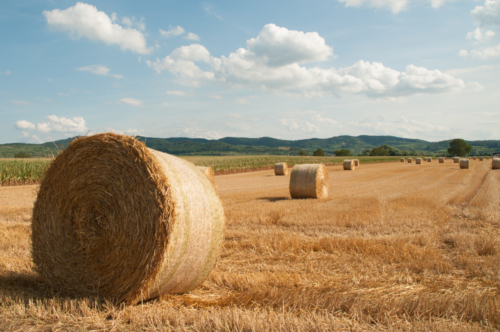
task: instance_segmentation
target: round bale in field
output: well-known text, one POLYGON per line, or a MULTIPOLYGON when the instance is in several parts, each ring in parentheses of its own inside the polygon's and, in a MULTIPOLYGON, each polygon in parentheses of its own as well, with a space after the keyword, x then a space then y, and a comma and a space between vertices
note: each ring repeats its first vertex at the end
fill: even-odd
POLYGON ((354 159, 354 164, 357 168, 359 165, 359 160, 358 159, 354 159))
POLYGON ((288 175, 288 168, 287 163, 283 162, 284 163, 277 163, 274 165, 274 169, 275 175, 279 176, 282 175, 288 175))
POLYGON ((344 170, 355 170, 355 164, 354 160, 344 160, 343 167, 344 170))
POLYGON ((476 160, 476 157, 472 157, 473 160, 476 160))
POLYGON ((412 158, 408 158, 408 163, 412 163, 413 159, 412 158))
POLYGON ((111 301, 132 304, 158 297, 167 293, 185 293, 198 286, 205 280, 216 263, 223 241, 225 220, 223 207, 211 181, 191 163, 183 159, 147 148, 144 144, 129 136, 110 133, 104 133, 75 139, 54 159, 41 184, 33 210, 32 220, 31 251, 35 268, 43 280, 64 292, 86 296, 105 298, 111 301))
POLYGON ((197 166, 198 169, 209 179, 213 186, 214 185, 215 187, 215 178, 213 170, 211 167, 197 166))
POLYGON ((500 158, 493 158, 492 161, 492 169, 500 169, 500 158))
POLYGON ((427 157, 427 162, 432 162, 432 158, 430 156, 428 159, 427 157))
POLYGON ((324 164, 304 164, 300 165, 295 165, 292 170, 290 178, 290 183, 289 187, 291 198, 327 198, 329 188, 328 179, 329 181, 328 173, 324 164))
POLYGON ((454 163, 459 163, 460 159, 460 157, 454 157, 453 159, 454 163))
POLYGON ((401 158, 400 160, 401 162, 405 162, 405 158, 401 158))
POLYGON ((439 159, 439 163, 444 163, 445 161, 444 157, 440 157, 439 159))
POLYGON ((422 164, 422 158, 416 158, 416 164, 422 164))
POLYGON ((480 160, 478 161, 483 161, 484 159, 482 156, 478 158, 480 160))
POLYGON ((460 169, 469 169, 470 163, 469 159, 465 158, 461 158, 460 161, 460 165, 459 163, 460 169))

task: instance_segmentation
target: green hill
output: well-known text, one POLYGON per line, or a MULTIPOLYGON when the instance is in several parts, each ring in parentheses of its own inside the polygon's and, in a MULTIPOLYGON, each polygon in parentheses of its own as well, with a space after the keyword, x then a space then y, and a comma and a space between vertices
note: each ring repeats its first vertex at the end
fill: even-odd
MULTIPOLYGON (((421 154, 445 154, 451 140, 447 140, 436 142, 430 142, 418 139, 410 139, 391 136, 370 136, 366 135, 356 136, 349 136, 345 135, 323 139, 315 138, 299 140, 283 140, 270 137, 251 138, 233 137, 227 137, 216 140, 211 140, 199 138, 175 137, 171 138, 160 138, 137 136, 139 140, 145 142, 148 147, 161 151, 177 155, 296 155, 300 150, 304 150, 310 154, 316 149, 321 148, 328 154, 333 154, 335 150, 344 149, 350 149, 352 154, 360 154, 365 150, 380 146, 385 144, 401 150, 414 151, 421 154)), ((28 153, 35 157, 45 157, 57 154, 59 150, 67 146, 75 137, 39 144, 12 143, 0 145, 0 157, 11 158, 17 153, 22 152, 28 153)), ((474 147, 471 154, 484 155, 489 155, 500 152, 500 140, 489 140, 485 141, 467 141, 474 147)))

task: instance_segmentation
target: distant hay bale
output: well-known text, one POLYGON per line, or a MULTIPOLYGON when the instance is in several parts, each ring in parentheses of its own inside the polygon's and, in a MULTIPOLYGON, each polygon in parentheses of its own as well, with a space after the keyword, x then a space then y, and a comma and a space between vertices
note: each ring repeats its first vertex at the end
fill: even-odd
POLYGON ((401 158, 400 160, 401 162, 405 162, 405 158, 401 158))
POLYGON ((328 182, 329 178, 328 173, 324 164, 303 164, 301 165, 295 165, 292 170, 290 178, 290 183, 289 187, 291 198, 328 198, 329 183, 328 182))
POLYGON ((416 158, 416 164, 422 164, 422 158, 416 158))
POLYGON ((344 170, 355 170, 355 161, 353 160, 344 160, 343 167, 344 170))
POLYGON ((460 165, 459 163, 460 169, 469 169, 470 164, 470 160, 466 158, 461 158, 460 161, 460 165))
POLYGON ((359 160, 357 159, 352 160, 354 161, 354 164, 357 168, 359 165, 359 160))
POLYGON ((473 160, 476 160, 476 157, 472 157, 473 160))
POLYGON ((427 162, 432 162, 432 158, 430 156, 428 159, 427 157, 427 162))
POLYGON ((439 163, 444 163, 445 162, 445 158, 444 157, 440 157, 439 159, 439 163))
POLYGON ((213 170, 211 167, 197 166, 196 165, 197 169, 198 169, 209 179, 213 186, 214 185, 215 187, 215 178, 213 170))
POLYGON ((500 169, 500 158, 493 158, 492 161, 492 169, 500 169))
POLYGON ((478 158, 480 160, 478 161, 483 161, 484 159, 482 156, 478 158))
POLYGON ((408 163, 412 163, 413 159, 412 158, 408 158, 408 163))
POLYGON ((454 163, 459 163, 460 159, 459 157, 454 157, 453 159, 454 163))
POLYGON ((283 162, 284 163, 277 163, 274 165, 274 169, 275 175, 279 176, 280 175, 288 175, 288 168, 287 163, 283 162))
POLYGON ((146 148, 144 144, 129 136, 106 133, 75 139, 54 159, 41 184, 33 210, 32 223, 32 255, 35 268, 42 279, 64 293, 105 298, 111 301, 132 304, 168 293, 184 293, 196 287, 206 279, 216 262, 224 237, 224 210, 215 190, 208 179, 191 163, 171 155, 146 148))

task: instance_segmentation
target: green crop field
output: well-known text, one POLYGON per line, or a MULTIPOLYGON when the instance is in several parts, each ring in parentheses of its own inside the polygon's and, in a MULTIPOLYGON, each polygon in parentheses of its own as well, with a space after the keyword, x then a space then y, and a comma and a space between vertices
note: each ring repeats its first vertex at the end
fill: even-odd
POLYGON ((41 159, 0 159, 0 182, 2 186, 29 184, 37 183, 42 179, 44 174, 50 165, 52 159, 41 159))

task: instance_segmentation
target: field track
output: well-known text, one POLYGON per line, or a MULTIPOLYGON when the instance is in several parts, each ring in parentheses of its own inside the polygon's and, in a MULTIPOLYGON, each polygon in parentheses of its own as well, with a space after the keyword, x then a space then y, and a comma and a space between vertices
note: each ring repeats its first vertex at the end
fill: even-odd
POLYGON ((216 176, 215 182, 226 210, 227 226, 223 251, 216 268, 202 286, 187 294, 169 296, 134 307, 121 307, 78 299, 61 298, 36 278, 30 262, 29 226, 30 212, 38 186, 0 187, 0 325, 13 330, 57 329, 132 330, 181 329, 197 331, 236 330, 271 330, 326 331, 336 329, 363 330, 407 330, 424 331, 499 330, 500 323, 500 170, 491 170, 491 161, 472 161, 470 170, 462 170, 449 159, 442 165, 435 160, 421 165, 402 163, 362 164, 353 171, 344 171, 341 166, 328 166, 330 185, 329 198, 321 200, 291 200, 288 189, 290 176, 275 176, 272 170, 216 176))

